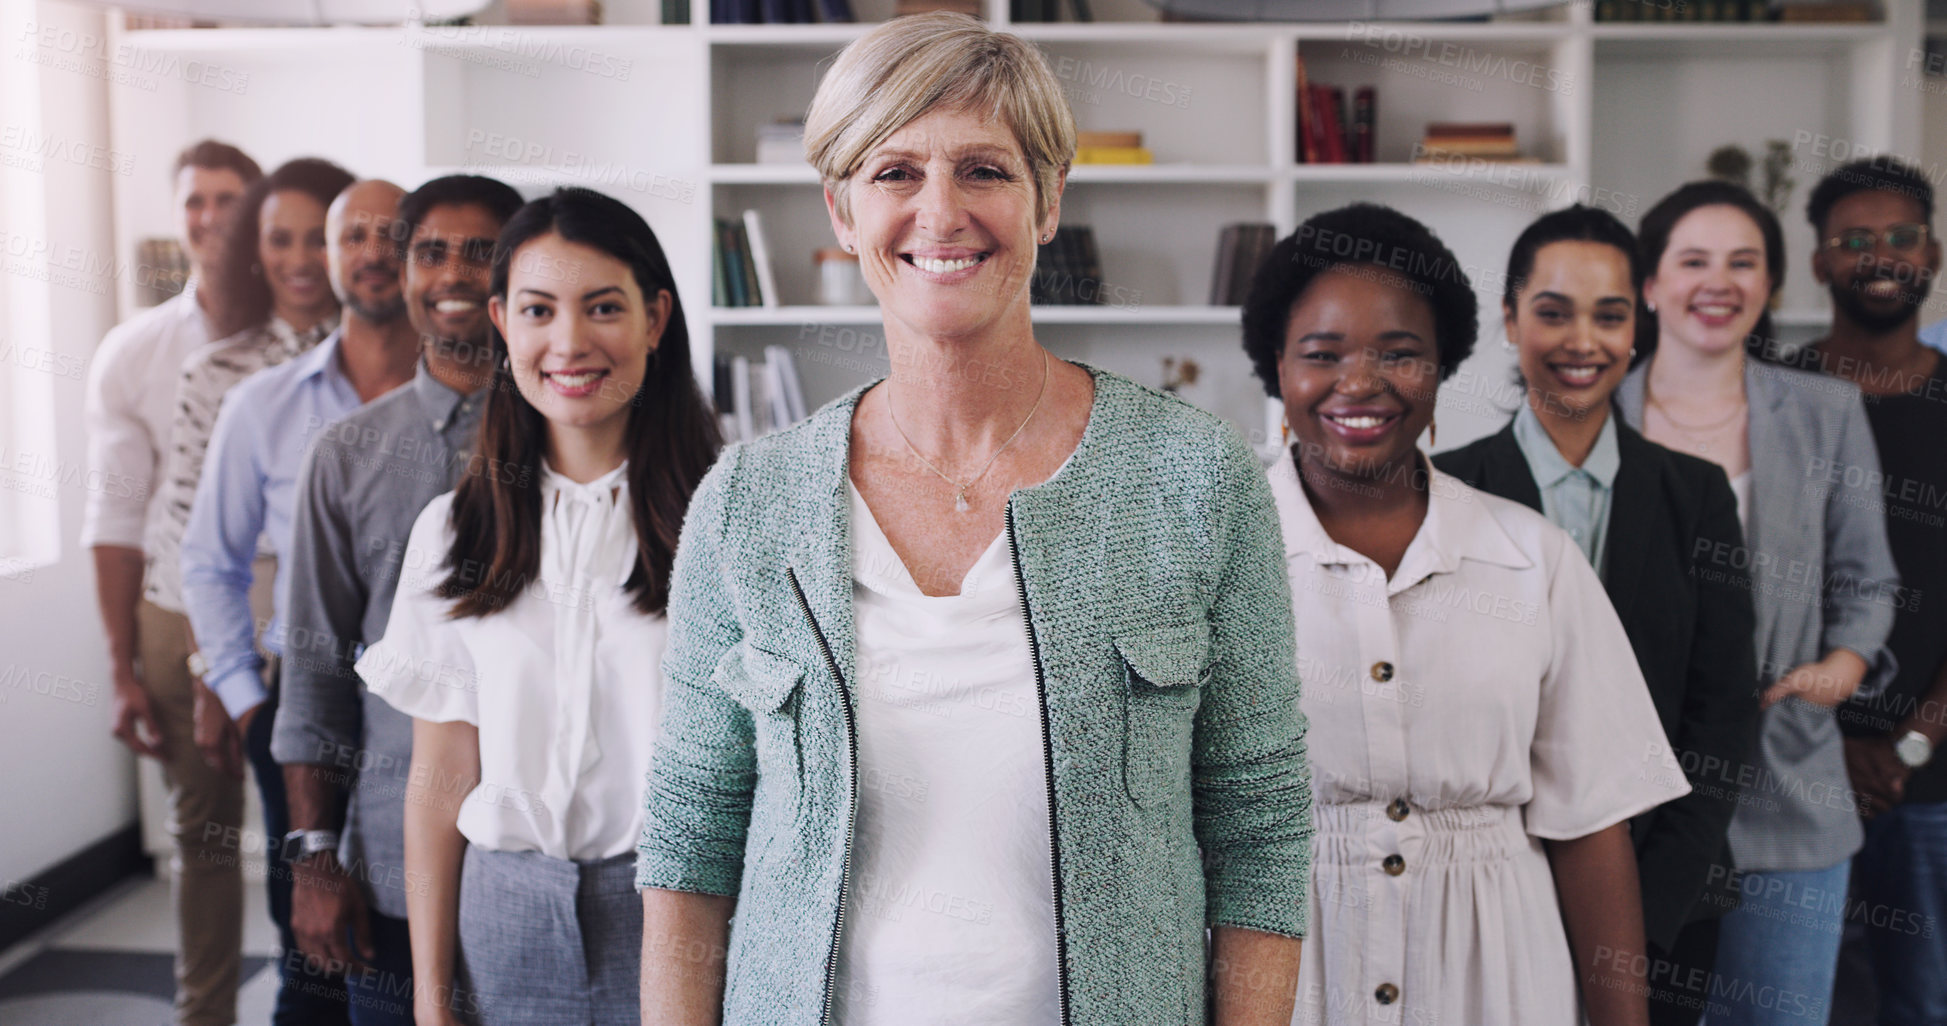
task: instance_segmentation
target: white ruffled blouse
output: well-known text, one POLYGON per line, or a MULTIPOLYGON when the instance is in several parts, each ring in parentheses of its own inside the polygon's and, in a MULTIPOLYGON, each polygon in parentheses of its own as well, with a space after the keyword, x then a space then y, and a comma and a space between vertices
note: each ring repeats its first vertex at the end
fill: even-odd
POLYGON ((448 618, 451 603, 434 595, 453 536, 449 521, 452 492, 435 498, 415 521, 385 635, 361 656, 356 669, 371 691, 414 718, 438 722, 465 721, 478 727, 481 777, 461 805, 458 827, 469 842, 500 851, 536 851, 554 858, 588 861, 632 852, 643 823, 642 788, 658 724, 666 619, 637 612, 623 585, 638 556, 624 465, 594 481, 579 485, 543 464, 540 482, 543 510, 540 574, 505 609, 486 617, 448 618))

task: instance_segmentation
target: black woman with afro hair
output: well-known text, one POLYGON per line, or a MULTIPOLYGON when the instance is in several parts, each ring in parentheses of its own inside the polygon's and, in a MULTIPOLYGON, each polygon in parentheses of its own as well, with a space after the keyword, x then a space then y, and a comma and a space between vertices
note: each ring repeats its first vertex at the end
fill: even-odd
POLYGON ((1476 491, 1432 467, 1417 445, 1432 424, 1438 387, 1470 353, 1478 333, 1474 288, 1454 255, 1424 224, 1385 206, 1358 204, 1314 216, 1275 248, 1258 272, 1244 311, 1244 344, 1269 395, 1282 398, 1291 452, 1269 470, 1290 575, 1313 776, 1315 840, 1308 937, 1317 938, 1301 967, 1296 1021, 1325 1024, 1439 1019, 1523 1026, 1579 1021, 1578 1004, 1595 1026, 1645 1024, 1643 922, 1628 818, 1687 792, 1623 630, 1596 575, 1568 535, 1530 508, 1476 491))

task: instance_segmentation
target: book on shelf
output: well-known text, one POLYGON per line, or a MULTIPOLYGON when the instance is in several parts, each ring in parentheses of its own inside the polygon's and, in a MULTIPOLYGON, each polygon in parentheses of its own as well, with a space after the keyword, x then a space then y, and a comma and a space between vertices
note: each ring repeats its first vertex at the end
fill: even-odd
POLYGON ((1374 163, 1376 103, 1376 89, 1370 85, 1357 88, 1353 102, 1353 131, 1351 147, 1353 161, 1359 163, 1374 163))
POLYGON ((788 347, 773 344, 765 347, 767 365, 775 367, 779 386, 779 394, 785 399, 788 419, 786 423, 794 423, 805 418, 809 414, 792 352, 788 347))
POLYGON ((1297 77, 1296 161, 1303 163, 1368 163, 1373 161, 1374 118, 1376 114, 1376 88, 1369 86, 1359 87, 1349 98, 1344 88, 1310 81, 1301 56, 1295 69, 1297 77))
POLYGON ((761 306, 774 308, 779 305, 774 276, 770 250, 763 227, 760 213, 754 209, 747 209, 742 214, 748 254, 753 267, 761 306))
POLYGON ((982 18, 982 0, 898 0, 895 9, 895 16, 902 16, 940 11, 965 14, 977 18, 982 18))
POLYGON ((1077 148, 1074 164, 1141 165, 1154 164, 1154 156, 1151 150, 1142 146, 1120 147, 1096 146, 1085 146, 1077 148))
POLYGON ((1659 22, 1724 23, 1765 21, 1771 16, 1766 0, 1597 0, 1593 16, 1597 22, 1659 22))
POLYGON ((1275 244, 1275 227, 1269 223, 1232 223, 1223 227, 1219 234, 1209 301, 1211 306, 1240 306, 1247 297, 1257 269, 1275 244))
POLYGON ((1859 23, 1877 21, 1874 5, 1866 0, 1772 0, 1771 12, 1778 21, 1793 23, 1859 23))
POLYGON ((779 164, 802 165, 807 161, 804 146, 804 122, 802 117, 794 118, 782 118, 759 126, 756 131, 755 159, 758 164, 779 164))
POLYGON ((733 219, 714 219, 716 242, 713 283, 713 305, 729 307, 778 306, 780 302, 776 289, 770 251, 759 212, 747 209, 740 217, 733 219))
POLYGON ((1144 144, 1142 132, 1138 131, 1083 131, 1077 133, 1077 148, 1075 164, 1154 164, 1154 155, 1144 144))
MULTIPOLYGON (((1010 19, 1016 22, 1053 22, 1061 20, 1061 0, 1010 0, 1010 19)), ((1090 22, 1094 20, 1089 0, 1069 0, 1069 7, 1076 22, 1090 22)))
POLYGON ((1042 305, 1099 305, 1104 302, 1103 271, 1099 253, 1091 226, 1059 226, 1050 242, 1039 247, 1036 264, 1030 283, 1030 303, 1042 305))
POLYGON ((1295 56, 1295 150, 1294 159, 1301 163, 1314 163, 1317 159, 1310 128, 1310 92, 1307 68, 1301 53, 1295 56))
POLYGON ((1414 154, 1415 162, 1437 162, 1461 159, 1477 159, 1501 162, 1527 162, 1533 160, 1523 156, 1517 140, 1514 126, 1510 123, 1469 123, 1436 122, 1428 124, 1414 154))
POLYGON ((764 346, 762 359, 755 362, 744 356, 717 356, 713 362, 713 400, 718 414, 720 427, 727 441, 751 441, 806 419, 808 409, 792 351, 781 345, 764 346))
POLYGON ((731 405, 730 412, 734 419, 735 432, 731 439, 739 441, 746 441, 758 437, 756 426, 757 421, 753 409, 753 381, 749 359, 740 355, 730 358, 731 405))
POLYGON ((599 0, 506 0, 504 10, 509 24, 523 26, 562 25, 595 25, 601 23, 602 6, 599 0))
POLYGON ((711 21, 716 24, 849 23, 857 20, 847 0, 791 0, 711 0, 711 21))

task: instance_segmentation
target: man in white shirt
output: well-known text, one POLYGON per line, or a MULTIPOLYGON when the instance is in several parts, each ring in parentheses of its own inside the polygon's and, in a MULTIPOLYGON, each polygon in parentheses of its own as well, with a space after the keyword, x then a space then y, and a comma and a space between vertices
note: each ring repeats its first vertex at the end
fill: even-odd
POLYGON ((262 170, 240 149, 205 139, 183 150, 174 166, 174 200, 193 277, 183 293, 129 319, 105 336, 92 362, 86 397, 89 467, 93 479, 125 481, 129 487, 91 490, 86 501, 80 543, 93 551, 100 611, 110 650, 114 687, 112 733, 135 753, 160 760, 169 786, 177 936, 175 1022, 181 1026, 226 1026, 234 1021, 240 958, 242 894, 241 862, 222 847, 242 824, 242 781, 206 765, 193 742, 192 681, 186 665, 188 630, 184 616, 141 599, 148 562, 143 549, 144 528, 162 504, 152 501, 169 444, 177 383, 185 357, 210 340, 208 322, 214 296, 198 284, 218 242, 220 219, 262 170))

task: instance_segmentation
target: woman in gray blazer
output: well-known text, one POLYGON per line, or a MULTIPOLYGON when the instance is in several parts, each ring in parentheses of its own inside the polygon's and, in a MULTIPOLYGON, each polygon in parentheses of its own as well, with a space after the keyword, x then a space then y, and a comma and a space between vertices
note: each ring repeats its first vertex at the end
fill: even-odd
POLYGON ((1711 1025, 1826 1022, 1843 922, 1849 862, 1863 840, 1832 708, 1855 693, 1871 693, 1891 678, 1892 660, 1885 644, 1901 594, 1876 493, 1879 459, 1857 390, 1847 383, 1753 359, 1773 337, 1765 307, 1784 276, 1781 231, 1774 216, 1740 187, 1700 181, 1678 189, 1645 214, 1640 233, 1646 277, 1638 364, 1616 394, 1622 415, 1654 442, 1721 464, 1736 494, 1747 544, 1697 554, 1703 571, 1743 578, 1754 589, 1761 712, 1751 758, 1716 771, 1740 794, 1729 832, 1741 905, 1721 921, 1711 1025))

